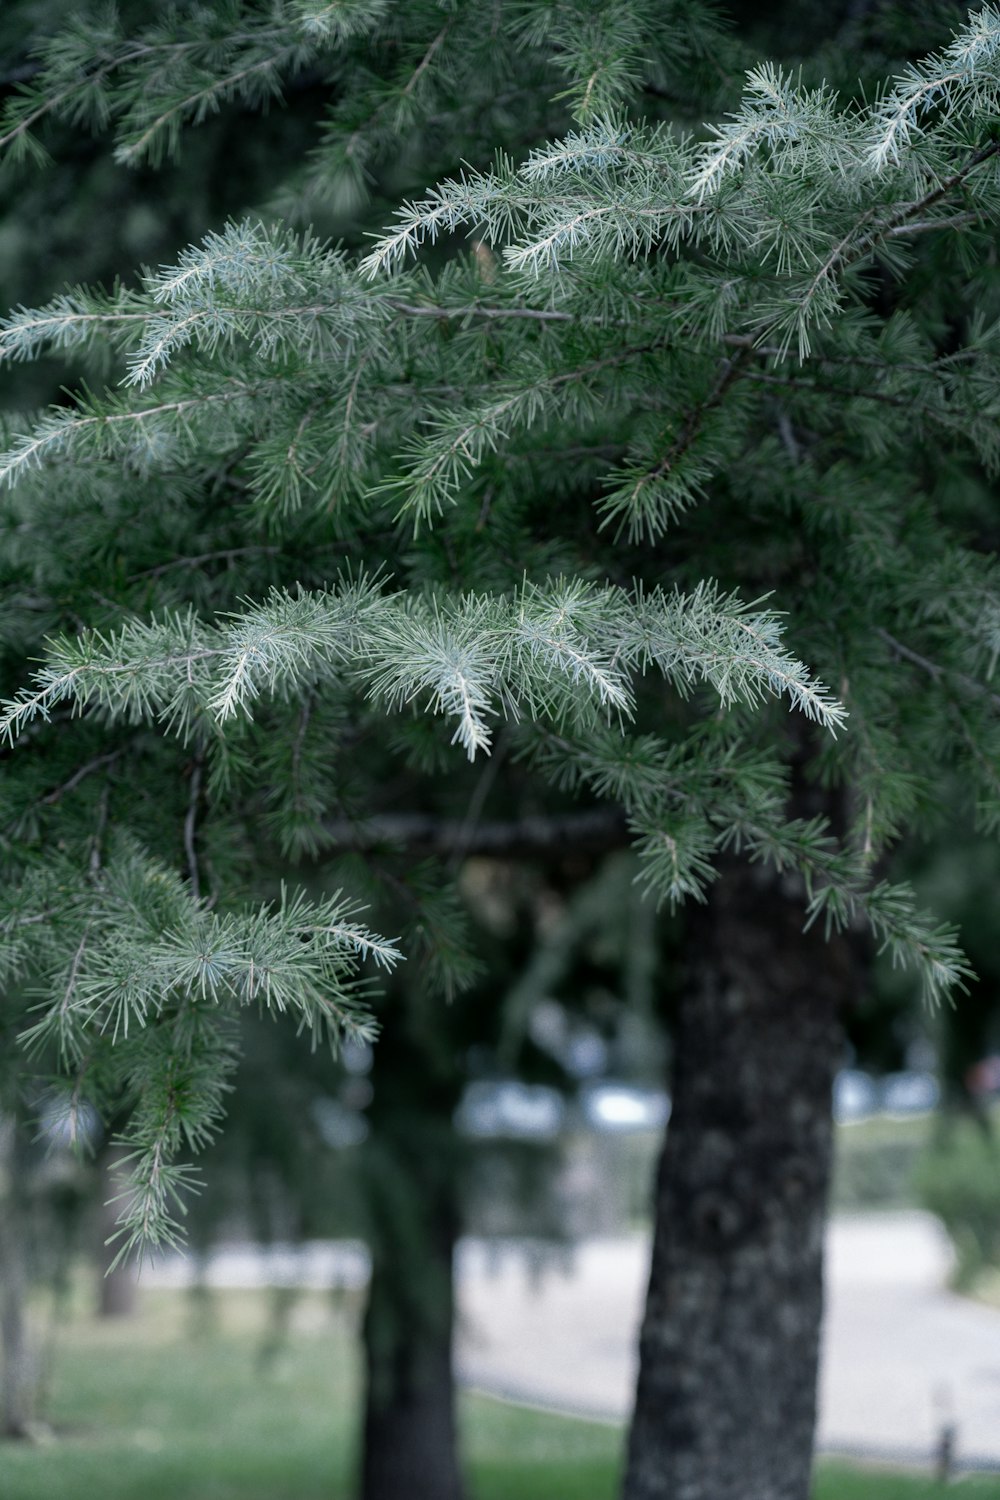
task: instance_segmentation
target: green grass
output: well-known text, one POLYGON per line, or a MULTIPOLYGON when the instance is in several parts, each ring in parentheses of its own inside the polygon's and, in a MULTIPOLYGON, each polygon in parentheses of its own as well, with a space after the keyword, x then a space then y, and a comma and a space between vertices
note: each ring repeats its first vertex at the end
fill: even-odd
POLYGON ((930 1477, 913 1474, 900 1474, 876 1467, 858 1468, 839 1463, 827 1462, 821 1464, 814 1491, 814 1500, 942 1500, 946 1496, 953 1500, 996 1500, 1000 1495, 1000 1475, 964 1475, 949 1485, 943 1486, 930 1477))
MULTIPOLYGON (((350 1500, 358 1385, 351 1311, 316 1296, 303 1297, 293 1310, 290 1338, 270 1367, 261 1371, 256 1358, 267 1327, 267 1300, 260 1294, 226 1294, 215 1299, 212 1321, 179 1294, 148 1292, 136 1320, 102 1324, 77 1316, 62 1330, 48 1415, 54 1434, 38 1445, 8 1444, 0 1448, 1 1500, 350 1500)), ((469 1395, 462 1401, 462 1422, 473 1500, 615 1500, 622 1434, 613 1427, 540 1413, 469 1395)), ((927 1479, 823 1464, 814 1500, 927 1500, 944 1492, 927 1479)), ((982 1500, 1000 1500, 1000 1476, 963 1481, 958 1493, 982 1500)))
POLYGON ((263 1297, 221 1296, 215 1301, 217 1329, 199 1334, 193 1325, 192 1308, 176 1295, 153 1293, 144 1296, 138 1319, 114 1323, 74 1322, 62 1336, 49 1415, 57 1439, 41 1447, 6 1446, 0 1453, 0 1495, 6 1500, 238 1500, 335 1500, 349 1494, 350 1436, 354 1428, 356 1377, 347 1330, 329 1308, 312 1299, 299 1304, 294 1335, 269 1372, 259 1373, 255 1357, 267 1321, 263 1297))
POLYGON ((473 1482, 473 1500, 614 1500, 619 1479, 623 1432, 615 1427, 541 1413, 482 1397, 468 1396, 463 1399, 463 1423, 473 1482))

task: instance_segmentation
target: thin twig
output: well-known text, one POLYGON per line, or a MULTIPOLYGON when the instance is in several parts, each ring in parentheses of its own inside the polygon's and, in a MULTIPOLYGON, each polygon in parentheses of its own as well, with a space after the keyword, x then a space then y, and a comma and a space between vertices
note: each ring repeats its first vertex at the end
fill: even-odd
POLYGON ((795 434, 793 426, 787 412, 783 408, 779 408, 777 415, 777 426, 783 444, 793 463, 798 464, 801 458, 801 448, 795 434))
POLYGON ((456 307, 448 307, 436 304, 414 304, 395 299, 387 299, 388 303, 394 310, 413 317, 429 317, 441 320, 475 317, 495 320, 506 319, 517 319, 544 322, 576 322, 581 321, 575 314, 553 310, 518 307, 500 307, 474 303, 456 307))
POLYGON ((196 822, 202 782, 203 757, 200 753, 195 759, 192 767, 188 807, 185 818, 183 834, 190 886, 193 897, 196 902, 200 899, 200 880, 196 841, 196 822))
POLYGON ((110 791, 110 786, 106 781, 100 795, 98 806, 98 815, 94 832, 92 836, 88 867, 90 878, 95 879, 99 875, 102 861, 102 849, 103 837, 107 822, 110 791))
POLYGON ((464 820, 454 847, 449 858, 449 869, 456 870, 466 856, 473 840, 486 800, 509 750, 510 740, 508 730, 504 729, 500 734, 493 752, 477 781, 469 801, 464 820))
MULTIPOLYGON (((745 367, 753 354, 752 346, 740 346, 735 356, 721 361, 713 387, 706 398, 689 409, 685 415, 679 434, 656 465, 636 479, 629 500, 634 502, 641 488, 668 473, 690 448, 701 431, 707 414, 722 404, 729 389, 746 372, 745 367)), ((620 534, 626 523, 626 518, 623 514, 616 536, 620 534)), ((602 528, 612 520, 610 514, 602 524, 602 528)))
POLYGON ((942 229, 959 227, 967 224, 983 222, 982 215, 973 210, 946 218, 904 223, 892 228, 885 232, 884 238, 893 238, 935 231, 942 229))
POLYGON ((61 1028, 65 1028, 67 1015, 76 989, 80 967, 86 950, 93 921, 91 918, 86 924, 71 963, 66 985, 59 1007, 59 1020, 61 1028))
MULTIPOLYGON (((882 372, 900 372, 926 374, 930 371, 949 368, 953 365, 975 358, 979 351, 974 348, 966 348, 940 357, 929 363, 919 363, 912 361, 887 362, 885 358, 811 352, 809 356, 809 364, 855 367, 876 370, 882 372)), ((720 342, 733 347, 749 349, 760 358, 771 357, 784 360, 786 353, 780 346, 756 343, 751 335, 724 334, 720 342)))
POLYGON ((977 696, 985 698, 996 706, 1000 708, 1000 694, 995 693, 973 678, 964 673, 945 667, 922 655, 906 645, 881 627, 876 627, 875 633, 903 658, 918 666, 938 683, 948 680, 958 683, 977 696))
POLYGON ((53 805, 59 801, 63 795, 75 789, 79 784, 96 770, 114 763, 122 757, 125 752, 121 748, 96 757, 81 766, 65 781, 40 798, 41 805, 53 805))
POLYGON ((495 485, 491 483, 486 488, 475 528, 477 534, 483 531, 487 523, 495 491, 495 485))
MULTIPOLYGON (((401 99, 409 98, 419 78, 428 67, 434 54, 443 42, 453 23, 450 19, 433 40, 401 91, 401 99)), ((357 143, 365 131, 370 129, 393 101, 393 95, 387 94, 366 119, 352 131, 345 144, 345 156, 351 159, 354 155, 357 143)))
POLYGON ((126 581, 132 583, 144 578, 154 578, 179 568, 195 568, 214 561, 230 561, 238 557, 250 555, 275 555, 281 552, 280 546, 249 545, 174 559, 168 562, 128 575, 126 581))
POLYGON ((928 208, 945 196, 955 187, 961 185, 976 168, 1000 153, 1000 140, 994 140, 974 151, 954 174, 907 208, 897 222, 901 224, 911 219, 918 219, 928 208))
MULTIPOLYGON (((916 403, 911 399, 869 389, 846 388, 822 384, 811 380, 773 374, 761 371, 748 371, 745 378, 753 384, 762 384, 795 391, 804 391, 853 399, 862 399, 905 409, 912 412, 919 411, 930 414, 935 414, 932 408, 923 403, 916 403)), ((939 415, 943 418, 946 414, 942 411, 939 415)))

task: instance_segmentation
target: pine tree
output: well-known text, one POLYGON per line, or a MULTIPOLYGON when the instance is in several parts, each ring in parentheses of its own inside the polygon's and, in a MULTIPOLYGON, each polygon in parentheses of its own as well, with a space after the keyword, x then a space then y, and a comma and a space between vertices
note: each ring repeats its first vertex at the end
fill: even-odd
MULTIPOLYGON (((6 678, 5 886, 0 917, 7 1009, 25 1008, 25 1047, 62 1066, 68 1117, 87 1099, 132 1098, 133 1187, 121 1215, 125 1246, 170 1242, 189 1176, 182 1157, 211 1137, 236 1061, 230 1017, 247 1004, 290 1016, 322 1042, 374 1034, 368 972, 398 965, 440 998, 470 982, 476 963, 453 891, 454 870, 477 846, 522 851, 628 834, 654 902, 706 901, 724 859, 718 899, 739 906, 735 855, 791 882, 814 932, 836 938, 861 924, 939 1000, 966 972, 955 938, 878 873, 884 850, 933 815, 937 777, 957 766, 983 831, 1000 823, 994 668, 1000 631, 990 509, 998 392, 995 291, 1000 13, 986 6, 940 49, 863 101, 768 63, 751 68, 735 112, 705 132, 642 117, 643 90, 663 114, 697 120, 691 86, 721 54, 722 92, 740 54, 706 6, 647 3, 417 7, 304 3, 178 12, 133 35, 89 17, 45 46, 0 126, 0 145, 29 158, 44 118, 113 129, 121 163, 158 162, 188 126, 235 102, 256 109, 311 69, 335 87, 322 141, 267 215, 230 222, 132 286, 76 287, 4 320, 0 356, 14 362, 50 352, 98 373, 77 398, 12 428, 1 460, 6 678), (329 193, 342 210, 413 130, 433 162, 445 149, 441 119, 480 148, 493 134, 509 150, 415 194, 362 257, 275 217, 329 193), (383 883, 407 915, 387 938, 360 911, 383 883), (556 88, 574 121, 545 143, 556 88)), ((747 1451, 716 1444, 711 1424, 666 1459, 637 1421, 627 1494, 743 1494, 747 1451)), ((805 1494, 808 1409, 794 1440, 760 1494, 805 1494)), ((825 1146, 817 1131, 807 1195, 813 1222, 822 1205, 825 1146)), ((830 1075, 836 1032, 824 1023, 814 1037, 815 1079, 830 1075)), ((773 881, 740 917, 744 930, 783 895, 773 881)), ((817 1303, 794 1376, 808 1393, 817 1303)), ((771 1024, 746 1034, 759 1062, 777 1046, 771 1024)), ((645 1365, 675 1357, 647 1337, 645 1365)), ((818 1286, 818 1250, 802 1277, 818 1286)))

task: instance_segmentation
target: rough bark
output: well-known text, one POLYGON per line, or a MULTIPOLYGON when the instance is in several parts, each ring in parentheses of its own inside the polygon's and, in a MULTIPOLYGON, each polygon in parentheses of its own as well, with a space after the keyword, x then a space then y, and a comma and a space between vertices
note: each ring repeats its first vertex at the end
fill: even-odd
POLYGON ((640 1349, 640 1370, 624 1488, 625 1500, 802 1500, 809 1496, 822 1299, 823 1235, 832 1138, 831 1087, 840 1049, 837 1007, 850 994, 852 958, 847 940, 825 941, 821 930, 803 931, 802 893, 759 867, 727 863, 706 907, 692 915, 685 982, 676 1026, 672 1116, 657 1179, 653 1260, 640 1349))
POLYGON ((458 1462, 452 1355, 454 1312, 453 1256, 458 1234, 458 1215, 448 1171, 438 1174, 419 1148, 427 1142, 380 1142, 385 1214, 391 1221, 373 1243, 373 1268, 364 1328, 367 1382, 363 1435, 361 1500, 463 1500, 464 1490, 458 1462))
POLYGON ((37 1360, 29 1329, 26 1308, 28 1283, 24 1212, 19 1180, 19 1139, 14 1119, 0 1117, 0 1436, 11 1438, 30 1437, 37 1387, 37 1360))

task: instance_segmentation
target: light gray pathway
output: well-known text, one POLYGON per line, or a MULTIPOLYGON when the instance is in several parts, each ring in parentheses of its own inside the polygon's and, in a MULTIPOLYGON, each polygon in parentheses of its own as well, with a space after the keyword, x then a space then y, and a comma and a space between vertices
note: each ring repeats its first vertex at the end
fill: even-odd
MULTIPOLYGON (((927 1462, 933 1456, 944 1424, 955 1422, 959 1465, 1000 1467, 1000 1313, 957 1297, 943 1289, 951 1261, 949 1244, 936 1221, 926 1214, 907 1212, 836 1218, 827 1233, 827 1301, 820 1396, 820 1446, 826 1450, 927 1462)), ((463 1241, 458 1260, 460 1315, 458 1359, 462 1381, 490 1393, 569 1412, 618 1421, 627 1418, 635 1376, 635 1345, 648 1268, 648 1240, 636 1237, 589 1241, 566 1253, 478 1241, 463 1241)), ((291 1285, 361 1287, 367 1279, 368 1259, 361 1245, 344 1242, 260 1251, 240 1246, 214 1253, 202 1270, 207 1283, 219 1286, 291 1285)), ((193 1264, 172 1258, 143 1272, 146 1284, 183 1285, 192 1278, 193 1264)))
MULTIPOLYGON (((942 1288, 950 1265, 950 1246, 935 1220, 918 1212, 839 1218, 829 1227, 827 1247, 827 1302, 820 1397, 820 1447, 829 1451, 925 1461, 934 1455, 944 1423, 955 1422, 959 1464, 1000 1467, 1000 1313, 958 1298, 942 1288)), ((648 1241, 637 1238, 590 1242, 580 1247, 568 1266, 533 1271, 513 1248, 501 1256, 476 1242, 464 1245, 460 1269, 462 1320, 460 1363, 463 1379, 479 1389, 572 1412, 615 1419, 627 1417, 635 1375, 635 1342, 648 1267, 648 1241)))

